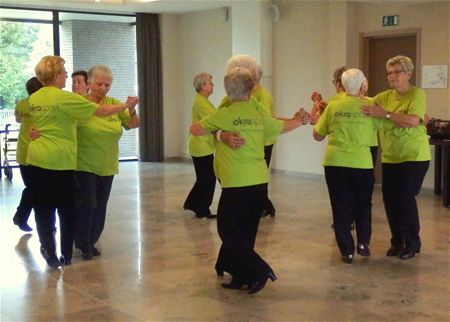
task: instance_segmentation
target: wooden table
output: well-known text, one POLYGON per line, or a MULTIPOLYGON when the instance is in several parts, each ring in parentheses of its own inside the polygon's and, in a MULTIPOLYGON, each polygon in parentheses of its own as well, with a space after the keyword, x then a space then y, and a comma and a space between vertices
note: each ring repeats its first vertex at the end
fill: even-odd
POLYGON ((435 146, 435 151, 434 166, 435 170, 434 175, 434 193, 437 195, 442 195, 443 206, 449 208, 450 206, 450 191, 449 187, 450 181, 450 140, 443 140, 431 139, 430 144, 435 146))

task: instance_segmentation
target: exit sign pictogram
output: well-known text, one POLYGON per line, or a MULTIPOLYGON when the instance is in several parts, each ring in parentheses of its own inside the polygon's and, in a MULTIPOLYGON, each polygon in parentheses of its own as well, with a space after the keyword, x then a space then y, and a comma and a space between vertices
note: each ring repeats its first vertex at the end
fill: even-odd
POLYGON ((383 16, 382 21, 382 25, 385 26, 394 26, 398 25, 399 20, 399 16, 397 15, 391 15, 387 16, 383 16))

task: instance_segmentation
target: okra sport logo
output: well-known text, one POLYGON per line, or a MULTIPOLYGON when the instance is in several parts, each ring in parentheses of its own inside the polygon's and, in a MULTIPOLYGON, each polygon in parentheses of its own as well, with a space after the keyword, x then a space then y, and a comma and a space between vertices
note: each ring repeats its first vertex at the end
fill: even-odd
POLYGON ((357 118, 364 117, 363 113, 359 111, 360 112, 347 112, 339 111, 334 114, 335 117, 353 118, 357 118))
POLYGON ((236 126, 256 126, 260 124, 261 122, 261 120, 260 119, 256 119, 246 118, 243 119, 239 117, 237 119, 233 120, 233 125, 236 126))

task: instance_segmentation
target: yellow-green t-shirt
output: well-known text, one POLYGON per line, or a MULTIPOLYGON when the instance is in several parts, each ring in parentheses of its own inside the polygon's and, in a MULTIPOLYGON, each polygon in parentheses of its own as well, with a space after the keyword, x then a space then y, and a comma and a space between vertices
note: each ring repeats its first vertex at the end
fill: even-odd
MULTIPOLYGON (((118 173, 119 169, 118 163, 119 153, 119 141, 123 132, 123 128, 128 129, 128 125, 130 121, 130 116, 128 110, 108 116, 98 116, 94 115, 87 121, 83 122, 79 122, 77 129, 78 152, 77 163, 77 170, 92 173, 101 176, 110 176, 118 173)), ((107 96, 104 99, 104 105, 122 104, 120 100, 107 96)))
MULTIPOLYGON (((401 128, 395 127, 389 130, 380 131, 380 142, 382 153, 382 163, 400 163, 408 161, 427 161, 431 159, 429 141, 426 129, 423 123, 413 128, 401 128)), ((392 89, 380 93, 373 98, 375 102, 383 106, 386 111, 418 116, 422 121, 426 112, 426 97, 423 90, 412 85, 408 92, 399 98, 396 91, 392 89)))
POLYGON ((23 99, 18 102, 15 107, 15 114, 16 118, 20 120, 20 127, 18 139, 17 144, 16 159, 17 163, 22 165, 26 165, 26 162, 29 142, 31 141, 28 132, 31 125, 30 121, 30 117, 29 104, 28 99, 23 99))
POLYGON ((34 140, 29 143, 28 153, 26 163, 30 165, 52 170, 72 170, 76 169, 77 161, 77 148, 76 129, 78 121, 88 120, 95 112, 98 107, 98 104, 91 102, 80 95, 65 91, 55 87, 47 86, 37 91, 29 97, 30 111, 30 123, 40 131, 40 138, 34 140))
MULTIPOLYGON (((261 84, 256 90, 252 91, 251 96, 264 110, 269 116, 272 116, 273 110, 273 98, 270 92, 264 87, 261 84)), ((228 96, 225 96, 221 101, 219 105, 219 109, 223 107, 226 107, 230 105, 230 102, 228 96)), ((266 138, 264 144, 266 146, 272 145, 276 142, 276 138, 272 138, 270 139, 266 138)))
POLYGON ((370 146, 374 131, 385 128, 391 128, 394 124, 388 120, 377 118, 370 118, 363 115, 360 108, 365 105, 374 105, 368 100, 357 97, 344 95, 345 97, 338 100, 330 101, 318 122, 314 128, 317 133, 323 136, 328 136, 328 143, 325 152, 323 166, 336 166, 353 168, 368 169, 374 168, 370 151, 370 146))
POLYGON ((346 93, 344 90, 343 92, 339 92, 334 95, 331 96, 325 101, 327 104, 333 101, 338 100, 339 100, 346 97, 346 93))
MULTIPOLYGON (((258 103, 265 109, 268 114, 268 115, 273 116, 273 98, 271 94, 266 88, 261 85, 251 93, 251 94, 253 98, 255 98, 258 103)), ((272 145, 276 142, 276 138, 272 138, 274 139, 265 139, 264 145, 267 146, 272 145)))
MULTIPOLYGON (((188 144, 188 150, 190 155, 196 157, 201 157, 209 155, 214 153, 214 138, 212 134, 208 134, 203 136, 195 136, 189 133, 188 144)), ((197 93, 194 99, 192 109, 192 122, 194 123, 199 121, 205 117, 214 113, 216 110, 212 103, 208 99, 208 98, 202 95, 197 93)))
MULTIPOLYGON (((327 99, 326 102, 329 103, 336 100, 339 100, 346 97, 346 92, 344 91, 340 92, 339 92, 332 96, 327 99)), ((371 147, 378 146, 378 141, 377 132, 375 131, 372 136, 370 143, 370 145, 371 147)), ((367 97, 366 98, 366 99, 371 100, 371 98, 367 97)), ((371 105, 373 105, 372 103, 371 105)))
POLYGON ((249 102, 237 102, 225 108, 220 109, 215 113, 201 120, 200 125, 205 129, 212 131, 216 130, 233 131, 238 131, 247 143, 236 150, 229 147, 222 142, 217 142, 215 159, 217 160, 218 165, 216 169, 219 173, 215 175, 220 178, 221 184, 223 188, 250 186, 268 182, 268 169, 264 157, 264 144, 265 138, 270 139, 276 138, 282 131, 284 123, 268 115, 256 101, 251 99, 249 102))

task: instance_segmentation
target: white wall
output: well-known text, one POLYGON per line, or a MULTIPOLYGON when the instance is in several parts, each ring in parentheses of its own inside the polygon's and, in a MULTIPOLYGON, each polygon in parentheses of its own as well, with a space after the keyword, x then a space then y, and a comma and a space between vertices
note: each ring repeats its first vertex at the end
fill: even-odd
MULTIPOLYGON (((422 48, 421 52, 422 64, 449 64, 450 45, 449 3, 445 1, 425 3, 420 5, 392 4, 385 2, 381 4, 373 4, 338 1, 282 1, 282 14, 280 20, 272 24, 272 90, 274 97, 274 111, 277 116, 291 116, 298 107, 302 106, 311 109, 310 95, 313 90, 320 90, 326 98, 334 92, 331 82, 333 70, 338 66, 343 65, 359 67, 359 37, 360 33, 384 30, 380 25, 382 15, 400 14, 400 26, 392 28, 422 28, 422 48)), ((187 156, 185 147, 188 127, 190 123, 190 114, 191 100, 194 93, 191 84, 193 74, 202 70, 212 72, 216 85, 216 92, 211 101, 216 105, 223 93, 222 87, 223 69, 227 60, 231 56, 233 44, 231 22, 223 23, 223 10, 214 10, 177 16, 163 15, 162 22, 163 36, 163 60, 165 129, 166 140, 165 157, 178 156, 187 156)), ((306 126, 294 132, 281 136, 275 147, 272 166, 275 169, 317 174, 323 173, 322 160, 324 143, 318 143, 312 140, 311 126, 306 126)), ((437 90, 426 89, 430 115, 450 119, 449 89, 437 90)), ((433 170, 431 166, 423 186, 432 187, 433 181, 433 170)))
POLYGON ((177 15, 162 15, 160 19, 161 31, 162 74, 163 82, 163 108, 164 148, 164 156, 169 157, 180 156, 184 136, 178 125, 183 117, 179 112, 179 108, 181 100, 179 93, 179 87, 181 83, 179 78, 182 73, 179 69, 178 64, 178 42, 177 19, 177 15))
POLYGON ((187 143, 188 130, 192 122, 191 115, 192 102, 195 92, 192 81, 195 74, 201 72, 208 72, 212 74, 215 85, 214 93, 210 97, 210 101, 216 106, 225 94, 223 87, 224 70, 226 62, 231 55, 231 24, 229 20, 225 21, 225 9, 220 9, 173 16, 163 15, 162 20, 163 57, 164 111, 165 143, 165 157, 187 157, 187 143))
MULTIPOLYGON (((283 5, 283 13, 280 20, 273 25, 273 82, 274 108, 276 116, 291 116, 298 107, 303 106, 309 110, 311 106, 310 95, 312 91, 319 90, 326 96, 332 93, 330 66, 329 60, 337 61, 341 64, 342 56, 334 46, 330 53, 329 28, 329 2, 308 2, 286 1, 283 5)), ((272 168, 284 170, 313 173, 323 173, 322 160, 324 143, 318 143, 312 140, 312 130, 311 126, 304 126, 292 133, 285 134, 279 138, 276 144, 272 168)))

